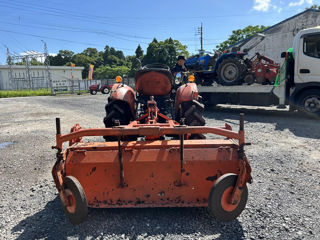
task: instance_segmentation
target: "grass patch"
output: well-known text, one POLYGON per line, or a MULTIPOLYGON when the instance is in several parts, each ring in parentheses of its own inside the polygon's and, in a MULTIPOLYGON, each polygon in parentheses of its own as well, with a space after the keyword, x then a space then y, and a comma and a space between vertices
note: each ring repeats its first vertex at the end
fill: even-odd
MULTIPOLYGON (((50 96, 51 94, 51 90, 49 89, 39 89, 35 90, 0 90, 0 98, 6 98, 17 97, 36 96, 50 96)), ((70 94, 70 91, 62 91, 60 92, 56 92, 56 94, 70 94)), ((80 93, 88 93, 88 90, 81 90, 80 93)), ((75 89, 74 94, 78 94, 79 91, 76 91, 75 89)))
POLYGON ((0 98, 20 97, 33 96, 46 96, 51 95, 51 93, 50 89, 38 89, 36 90, 0 90, 0 98))

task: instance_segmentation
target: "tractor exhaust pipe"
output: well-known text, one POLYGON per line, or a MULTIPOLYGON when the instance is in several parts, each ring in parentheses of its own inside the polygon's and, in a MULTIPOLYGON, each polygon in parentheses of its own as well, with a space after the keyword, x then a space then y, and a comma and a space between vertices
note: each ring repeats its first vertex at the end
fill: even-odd
POLYGON ((60 122, 60 118, 56 118, 56 134, 61 134, 61 127, 60 122))
POLYGON ((240 129, 238 130, 243 131, 244 131, 244 113, 240 113, 240 121, 239 125, 240 129))

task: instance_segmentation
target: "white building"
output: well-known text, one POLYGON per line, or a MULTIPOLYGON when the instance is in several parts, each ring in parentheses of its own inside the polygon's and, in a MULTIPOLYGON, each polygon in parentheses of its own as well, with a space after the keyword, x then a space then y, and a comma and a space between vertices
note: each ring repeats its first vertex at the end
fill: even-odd
POLYGON ((320 25, 320 10, 312 9, 308 9, 283 21, 268 28, 261 32, 264 36, 263 41, 261 36, 256 35, 238 42, 235 44, 228 47, 229 51, 230 50, 235 47, 240 47, 241 51, 248 48, 256 43, 258 43, 254 48, 248 51, 248 57, 251 57, 257 52, 270 58, 274 60, 279 63, 281 59, 280 57, 282 52, 286 51, 288 48, 292 47, 294 36, 301 30, 307 28, 314 27, 320 25))
MULTIPOLYGON (((11 78, 10 75, 10 65, 0 65, 0 90, 25 89, 30 89, 49 88, 50 86, 48 75, 48 71, 46 70, 46 66, 30 66, 28 71, 24 65, 11 65, 11 78)), ((82 72, 84 67, 57 66, 50 66, 49 69, 50 73, 50 77, 52 81, 53 88, 57 90, 57 91, 61 90, 63 91, 70 90, 70 80, 74 80, 75 83, 78 80, 82 80, 82 72)))

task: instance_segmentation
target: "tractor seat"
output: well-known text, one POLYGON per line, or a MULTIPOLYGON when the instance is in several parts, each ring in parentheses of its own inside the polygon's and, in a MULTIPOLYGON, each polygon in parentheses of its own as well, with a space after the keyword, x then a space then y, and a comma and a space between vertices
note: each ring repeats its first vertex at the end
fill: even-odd
POLYGON ((170 93, 172 87, 173 77, 168 66, 163 64, 150 64, 143 67, 136 72, 135 77, 135 87, 137 92, 144 95, 153 96, 157 96, 166 95, 170 93))

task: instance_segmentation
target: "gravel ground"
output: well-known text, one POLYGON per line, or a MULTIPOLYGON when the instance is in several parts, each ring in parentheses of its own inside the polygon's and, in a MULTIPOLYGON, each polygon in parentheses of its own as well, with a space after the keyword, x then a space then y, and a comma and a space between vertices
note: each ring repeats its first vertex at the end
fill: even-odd
POLYGON ((253 144, 245 148, 252 167, 254 183, 248 186, 249 194, 247 206, 238 219, 226 224, 218 222, 210 217, 206 208, 170 208, 136 209, 89 209, 88 220, 79 226, 71 225, 63 214, 59 198, 51 176, 51 169, 55 161, 55 151, 50 149, 55 143, 55 117, 61 117, 63 134, 67 132, 73 124, 77 122, 84 127, 103 127, 104 105, 107 97, 103 95, 83 95, 75 96, 39 97, 0 99, 0 239, 320 239, 320 205, 319 201, 320 183, 320 121, 303 117, 298 114, 272 108, 249 108, 233 107, 225 105, 207 110, 205 114, 207 125, 220 126, 227 122, 237 129, 239 112, 245 112, 245 120, 246 139, 253 144))

